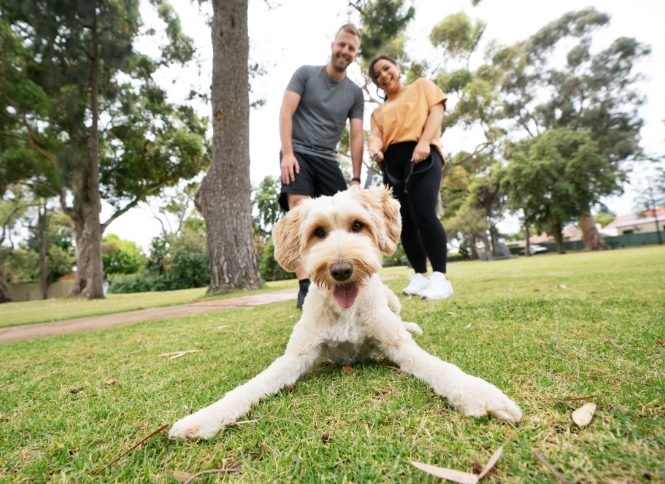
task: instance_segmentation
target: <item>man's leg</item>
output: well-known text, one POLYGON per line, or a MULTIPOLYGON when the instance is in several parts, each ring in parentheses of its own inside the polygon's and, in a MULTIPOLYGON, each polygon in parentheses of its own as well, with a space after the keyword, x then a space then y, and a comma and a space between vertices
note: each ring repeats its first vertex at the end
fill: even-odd
MULTIPOLYGON (((309 275, 302 264, 300 264, 295 271, 296 276, 299 282, 299 289, 296 308, 301 309, 308 291, 310 283, 309 275)), ((289 209, 290 211, 305 200, 311 198, 307 195, 288 193, 287 198, 289 209)))

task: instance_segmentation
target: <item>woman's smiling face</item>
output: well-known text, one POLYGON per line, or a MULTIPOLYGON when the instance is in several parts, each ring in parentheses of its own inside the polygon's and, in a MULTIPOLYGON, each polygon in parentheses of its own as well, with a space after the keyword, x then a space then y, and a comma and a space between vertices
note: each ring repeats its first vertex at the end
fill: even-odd
POLYGON ((386 59, 380 59, 374 64, 373 68, 374 76, 376 85, 381 89, 389 96, 399 90, 401 86, 400 79, 400 70, 395 64, 386 59))

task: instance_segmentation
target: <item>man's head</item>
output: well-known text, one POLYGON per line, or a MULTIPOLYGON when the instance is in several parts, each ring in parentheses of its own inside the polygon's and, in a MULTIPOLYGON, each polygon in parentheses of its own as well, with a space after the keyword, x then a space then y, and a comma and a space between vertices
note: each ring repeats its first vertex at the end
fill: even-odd
POLYGON ((330 66, 338 73, 343 73, 347 68, 356 58, 359 53, 360 47, 360 33, 354 25, 349 23, 344 25, 338 30, 334 39, 331 45, 331 55, 330 66))

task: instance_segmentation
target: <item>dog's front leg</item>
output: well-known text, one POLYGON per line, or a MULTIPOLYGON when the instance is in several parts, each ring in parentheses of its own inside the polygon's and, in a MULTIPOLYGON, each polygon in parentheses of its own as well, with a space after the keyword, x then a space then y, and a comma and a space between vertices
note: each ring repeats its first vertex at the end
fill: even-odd
POLYGON ((482 379, 467 374, 454 365, 443 361, 420 348, 411 338, 396 340, 383 346, 384 352, 388 358, 399 365, 400 369, 428 383, 436 393, 446 398, 452 406, 462 411, 465 415, 479 417, 489 414, 499 419, 514 422, 520 421, 522 414, 520 408, 498 388, 482 379))
POLYGON ((222 399, 176 422, 170 430, 169 437, 173 439, 181 438, 190 440, 211 438, 224 427, 234 422, 249 410, 250 406, 265 396, 276 393, 282 388, 293 383, 313 365, 319 355, 318 351, 312 348, 308 351, 302 351, 298 353, 287 351, 284 355, 278 358, 265 370, 244 384, 225 394, 222 399))

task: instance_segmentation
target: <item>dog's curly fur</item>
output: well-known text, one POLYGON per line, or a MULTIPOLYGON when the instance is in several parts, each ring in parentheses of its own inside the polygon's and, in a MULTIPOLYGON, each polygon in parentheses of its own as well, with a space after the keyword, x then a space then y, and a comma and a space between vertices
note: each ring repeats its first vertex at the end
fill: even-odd
POLYGON ((273 232, 276 259, 285 270, 293 271, 301 262, 314 282, 304 303, 302 317, 293 330, 285 352, 260 374, 226 394, 221 400, 176 422, 170 430, 169 437, 190 439, 209 438, 247 412, 252 404, 294 382, 321 358, 347 364, 380 352, 404 371, 426 382, 453 406, 470 416, 479 417, 489 414, 506 421, 517 422, 521 417, 521 409, 495 386, 481 379, 462 372, 457 366, 445 362, 421 349, 412 338, 411 333, 422 334, 418 324, 401 321, 399 300, 381 281, 378 273, 381 268, 382 254, 393 254, 399 238, 401 223, 398 204, 387 189, 362 190, 353 188, 330 197, 322 197, 304 202, 278 222, 273 232))

